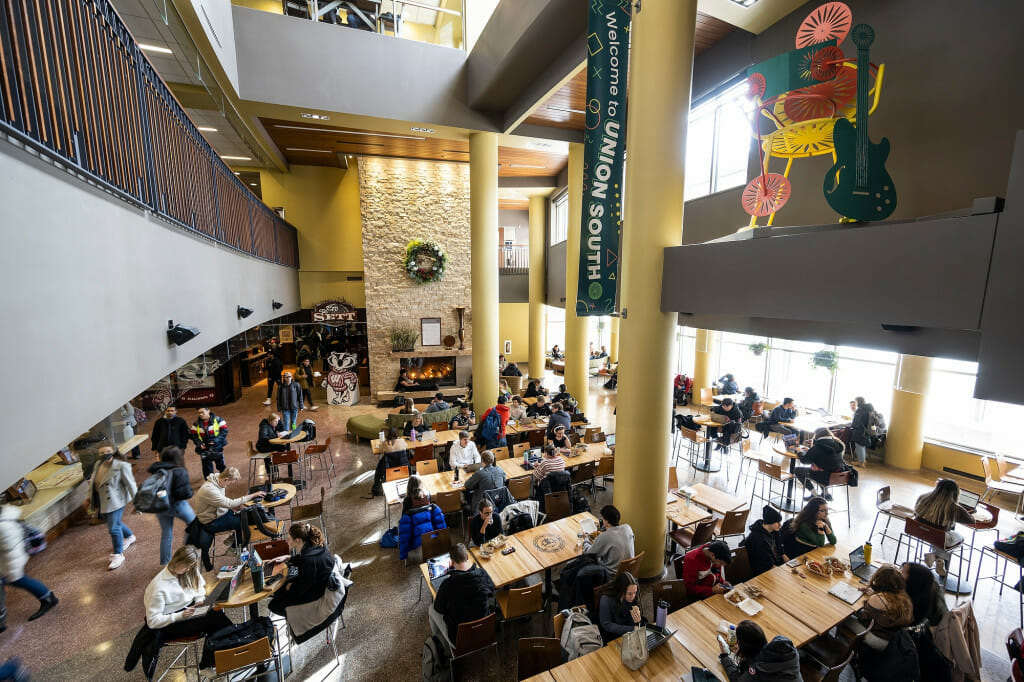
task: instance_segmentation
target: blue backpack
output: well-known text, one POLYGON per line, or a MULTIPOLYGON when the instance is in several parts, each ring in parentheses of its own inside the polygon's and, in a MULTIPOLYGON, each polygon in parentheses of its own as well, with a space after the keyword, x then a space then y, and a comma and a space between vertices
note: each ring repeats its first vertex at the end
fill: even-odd
POLYGON ((480 427, 480 433, 484 440, 489 443, 499 438, 501 427, 501 420, 500 416, 495 409, 492 409, 483 421, 480 427))

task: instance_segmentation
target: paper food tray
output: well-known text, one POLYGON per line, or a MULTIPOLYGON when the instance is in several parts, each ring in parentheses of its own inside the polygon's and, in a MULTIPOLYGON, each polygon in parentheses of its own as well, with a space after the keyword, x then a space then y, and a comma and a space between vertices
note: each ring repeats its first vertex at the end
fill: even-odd
POLYGON ((580 521, 581 530, 586 533, 590 534, 597 531, 597 527, 593 520, 589 518, 585 518, 580 521))
POLYGON ((763 606, 756 601, 750 598, 747 598, 735 606, 749 616, 754 616, 763 610, 763 606))

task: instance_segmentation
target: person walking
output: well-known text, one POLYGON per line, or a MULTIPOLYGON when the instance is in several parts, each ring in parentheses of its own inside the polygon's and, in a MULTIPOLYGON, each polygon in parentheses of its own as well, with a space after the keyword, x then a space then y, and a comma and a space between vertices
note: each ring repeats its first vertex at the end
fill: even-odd
POLYGON ((271 405, 271 400, 273 393, 274 384, 280 384, 282 379, 283 362, 280 355, 280 350, 276 341, 272 339, 268 345, 268 358, 266 362, 267 380, 267 395, 263 404, 267 406, 271 405))
POLYGON ((215 464, 218 471, 223 472, 226 466, 223 454, 223 450, 227 443, 228 430, 226 421, 211 412, 210 408, 203 406, 197 410, 198 418, 193 425, 191 436, 201 460, 204 477, 214 472, 215 464))
MULTIPOLYGON (((58 604, 58 599, 45 584, 26 575, 24 571, 28 559, 22 525, 20 521, 21 509, 13 504, 0 505, 0 575, 5 585, 17 587, 28 592, 40 601, 40 607, 27 620, 38 619, 58 604)), ((0 631, 7 629, 5 625, 0 631)))
POLYGON ((148 472, 154 474, 162 470, 168 470, 172 478, 168 487, 170 509, 157 514, 161 529, 160 554, 160 565, 166 565, 171 558, 174 520, 181 519, 187 527, 196 516, 188 500, 194 496, 185 464, 182 449, 171 445, 161 452, 159 461, 149 467, 148 472))
POLYGON ((315 372, 309 357, 305 357, 301 361, 297 369, 297 376, 299 380, 304 404, 308 404, 310 410, 314 411, 318 410, 318 406, 314 405, 312 399, 312 391, 315 379, 315 372))
POLYGON ((137 491, 137 485, 131 467, 124 455, 115 450, 112 445, 104 445, 99 448, 98 454, 101 460, 94 473, 90 483, 90 499, 101 515, 105 518, 112 541, 112 550, 108 570, 115 570, 125 562, 124 551, 136 542, 136 537, 128 526, 123 523, 123 515, 126 507, 133 499, 137 491))
POLYGON ((190 440, 190 429, 185 420, 177 415, 177 408, 169 405, 165 410, 161 418, 155 421, 151 437, 152 452, 159 456, 165 447, 174 446, 185 450, 190 440))
POLYGON ((277 396, 277 407, 283 419, 285 429, 294 430, 297 424, 298 411, 303 407, 303 401, 301 387, 294 381, 290 372, 284 372, 281 376, 281 384, 278 389, 277 396))

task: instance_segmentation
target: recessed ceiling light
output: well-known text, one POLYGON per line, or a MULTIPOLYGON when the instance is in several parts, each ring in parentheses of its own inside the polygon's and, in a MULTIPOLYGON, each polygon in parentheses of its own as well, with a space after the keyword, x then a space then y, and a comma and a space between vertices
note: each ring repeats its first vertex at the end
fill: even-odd
POLYGON ((241 175, 239 174, 241 173, 236 171, 233 173, 237 176, 241 175))
POLYGON ((324 115, 308 113, 302 113, 299 115, 303 118, 319 120, 329 120, 329 115, 324 115))
POLYGON ((546 105, 546 108, 550 110, 565 112, 570 113, 583 114, 587 113, 583 110, 581 110, 558 106, 546 105))
POLYGON ((257 183, 250 183, 249 182, 250 186, 256 187, 257 185, 257 183))
POLYGON ((141 50, 166 54, 173 54, 172 50, 166 47, 146 44, 138 43, 138 46, 141 50))
POLYGON ((223 160, 252 161, 251 157, 235 156, 230 156, 222 155, 219 157, 223 160))
POLYGON ((434 129, 414 126, 409 129, 416 132, 434 133, 437 131, 434 129))
POLYGON ((211 127, 197 126, 197 130, 204 132, 218 132, 216 128, 211 127))
POLYGON ((300 148, 286 148, 286 151, 301 152, 321 153, 325 153, 329 154, 333 152, 327 150, 323 150, 300 148))
POLYGON ((546 166, 531 165, 515 164, 509 164, 508 167, 511 168, 517 168, 538 169, 546 169, 546 166))
POLYGON ((337 134, 360 135, 366 136, 421 140, 427 139, 421 136, 410 136, 373 132, 363 131, 341 130, 312 128, 303 126, 295 126, 275 124, 274 128, 298 130, 309 132, 324 132, 337 134))

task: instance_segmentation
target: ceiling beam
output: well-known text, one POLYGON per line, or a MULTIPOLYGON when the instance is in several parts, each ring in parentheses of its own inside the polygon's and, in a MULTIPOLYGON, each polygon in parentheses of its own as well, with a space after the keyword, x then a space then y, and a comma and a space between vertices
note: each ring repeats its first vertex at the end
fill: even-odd
POLYGON ((505 188, 508 189, 553 189, 557 187, 557 176, 513 176, 509 177, 499 177, 499 189, 505 188))
POLYGON ((553 94, 566 85, 585 64, 587 54, 585 34, 579 34, 551 63, 520 95, 504 113, 503 130, 507 133, 521 124, 553 94))
POLYGON ((573 143, 571 142, 583 143, 583 131, 556 127, 522 123, 508 133, 515 135, 534 138, 555 140, 573 143))

